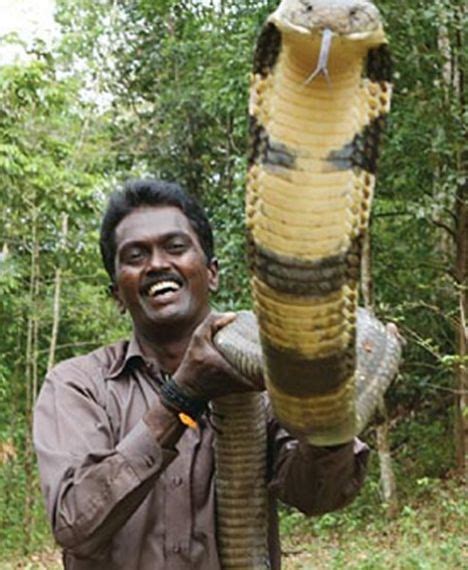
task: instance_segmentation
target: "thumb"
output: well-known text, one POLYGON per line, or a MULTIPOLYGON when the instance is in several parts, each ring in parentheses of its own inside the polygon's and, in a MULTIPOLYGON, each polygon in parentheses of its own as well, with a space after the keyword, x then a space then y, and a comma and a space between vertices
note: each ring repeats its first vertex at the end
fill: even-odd
POLYGON ((236 313, 232 312, 225 312, 227 313, 217 314, 213 319, 211 329, 214 336, 218 331, 232 322, 236 319, 236 313))

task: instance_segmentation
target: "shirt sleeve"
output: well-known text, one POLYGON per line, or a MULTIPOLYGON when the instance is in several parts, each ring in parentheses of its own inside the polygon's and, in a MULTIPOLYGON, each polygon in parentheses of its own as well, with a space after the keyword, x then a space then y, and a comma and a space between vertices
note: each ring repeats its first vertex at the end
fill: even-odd
POLYGON ((84 371, 69 366, 61 374, 52 371, 44 383, 35 408, 34 419, 34 442, 38 460, 42 488, 55 537, 58 543, 78 556, 84 556, 97 559, 105 555, 111 538, 137 508, 153 486, 154 481, 177 454, 176 450, 163 450, 142 419, 118 444, 115 443, 111 424, 104 406, 99 400, 95 384, 84 371))
POLYGON ((340 509, 350 503, 357 496, 365 477, 369 448, 357 438, 346 444, 330 447, 317 447, 294 438, 274 419, 269 406, 268 434, 269 448, 269 491, 285 503, 295 507, 307 515, 318 515, 340 509))

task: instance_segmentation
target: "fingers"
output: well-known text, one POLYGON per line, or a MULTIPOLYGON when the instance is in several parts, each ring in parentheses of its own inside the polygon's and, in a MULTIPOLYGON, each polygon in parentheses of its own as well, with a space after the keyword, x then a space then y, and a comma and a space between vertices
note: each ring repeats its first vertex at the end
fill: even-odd
POLYGON ((396 324, 392 322, 388 322, 390 323, 387 323, 386 328, 387 332, 391 334, 396 337, 396 338, 404 348, 405 344, 406 346, 406 341, 404 337, 401 334, 396 324))
POLYGON ((226 394, 233 393, 256 391, 260 392, 266 389, 263 382, 259 382, 258 379, 251 379, 244 376, 239 372, 219 353, 218 354, 221 362, 220 367, 226 379, 229 378, 229 383, 225 384, 226 394))
POLYGON ((237 316, 234 312, 219 313, 211 312, 199 326, 193 336, 183 361, 183 370, 188 376, 190 380, 185 379, 191 387, 196 386, 195 391, 201 395, 202 399, 209 399, 232 393, 255 391, 262 391, 264 387, 263 382, 259 382, 255 379, 246 378, 230 363, 223 356, 214 345, 213 338, 219 330, 233 322, 237 316))
POLYGON ((386 327, 389 332, 395 336, 398 336, 399 333, 396 324, 392 322, 389 322, 386 326, 386 327))
POLYGON ((227 312, 223 313, 212 313, 213 317, 212 325, 212 329, 213 335, 220 330, 220 329, 234 321, 236 317, 236 313, 232 312, 227 312))
POLYGON ((201 336, 212 339, 217 332, 222 328, 234 321, 236 317, 236 313, 232 312, 219 313, 215 312, 211 312, 199 326, 197 331, 201 336))
MULTIPOLYGON (((232 364, 216 349, 217 352, 223 363, 224 372, 234 380, 238 387, 243 389, 238 391, 261 391, 265 390, 264 378, 252 378, 242 375, 236 367, 232 364)), ((222 328, 233 322, 236 318, 237 314, 233 312, 226 312, 224 313, 212 313, 213 317, 213 324, 212 326, 213 336, 222 328)))

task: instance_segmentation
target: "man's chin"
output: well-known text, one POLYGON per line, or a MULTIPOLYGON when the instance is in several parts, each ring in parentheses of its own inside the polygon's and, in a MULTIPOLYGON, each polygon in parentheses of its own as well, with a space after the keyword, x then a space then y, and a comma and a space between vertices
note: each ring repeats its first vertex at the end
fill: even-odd
POLYGON ((172 325, 182 324, 187 318, 183 311, 179 310, 178 307, 171 305, 165 305, 155 310, 147 311, 146 315, 149 321, 154 325, 165 325, 174 324, 172 325))
POLYGON ((135 315, 134 324, 135 328, 144 331, 159 334, 165 330, 157 331, 155 329, 163 329, 170 330, 176 333, 179 327, 181 334, 187 333, 187 330, 193 331, 203 320, 209 313, 209 306, 200 306, 194 307, 191 303, 181 302, 183 300, 179 297, 172 302, 162 303, 145 303, 140 308, 140 316, 135 315))
POLYGON ((197 315, 176 303, 171 303, 169 304, 165 304, 156 308, 150 308, 150 310, 146 310, 146 319, 150 322, 152 327, 168 327, 172 328, 179 327, 183 328, 193 326, 194 322, 198 324, 199 319, 197 315))
POLYGON ((183 297, 183 289, 169 291, 152 296, 147 295, 143 296, 143 303, 156 310, 162 307, 176 303, 180 302, 183 297))

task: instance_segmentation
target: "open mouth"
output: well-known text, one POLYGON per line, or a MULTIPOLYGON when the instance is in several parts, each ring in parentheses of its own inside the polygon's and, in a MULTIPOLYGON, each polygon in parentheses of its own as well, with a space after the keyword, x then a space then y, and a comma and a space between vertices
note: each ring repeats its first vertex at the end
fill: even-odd
POLYGON ((156 298, 164 296, 170 294, 175 293, 181 289, 182 285, 180 282, 173 279, 165 279, 152 284, 147 288, 146 293, 150 298, 156 298))

